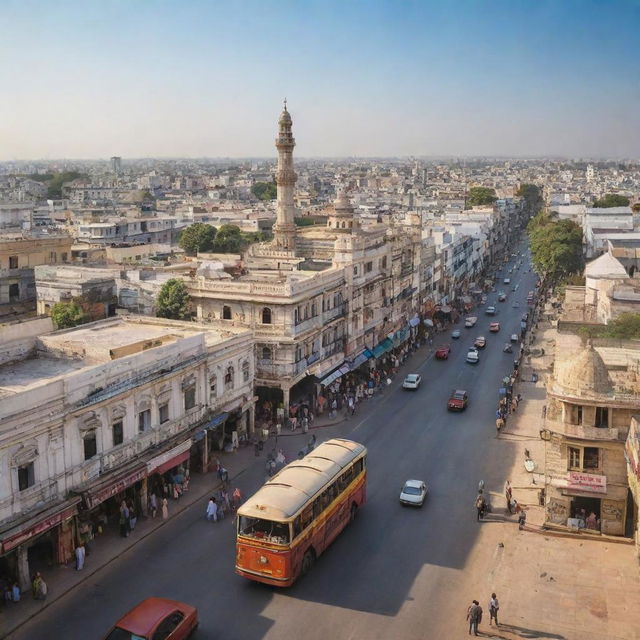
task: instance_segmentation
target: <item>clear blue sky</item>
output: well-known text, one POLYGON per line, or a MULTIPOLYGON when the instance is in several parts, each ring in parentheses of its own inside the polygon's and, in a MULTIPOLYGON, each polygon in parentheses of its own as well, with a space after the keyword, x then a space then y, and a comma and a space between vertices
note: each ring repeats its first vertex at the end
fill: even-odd
POLYGON ((640 0, 476 0, 384 0, 205 0, 1 0, 0 5, 0 159, 168 156, 273 156, 276 124, 283 96, 288 96, 299 156, 392 155, 543 155, 640 157, 640 0))

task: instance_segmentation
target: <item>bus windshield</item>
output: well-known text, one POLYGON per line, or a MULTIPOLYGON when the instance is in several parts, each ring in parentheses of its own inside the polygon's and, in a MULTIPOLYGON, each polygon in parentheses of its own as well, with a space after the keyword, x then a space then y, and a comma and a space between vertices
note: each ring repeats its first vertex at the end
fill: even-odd
POLYGON ((238 524, 238 534, 247 537, 258 539, 277 544, 288 544, 290 541, 290 528, 288 523, 284 523, 255 518, 246 516, 240 516, 238 524))

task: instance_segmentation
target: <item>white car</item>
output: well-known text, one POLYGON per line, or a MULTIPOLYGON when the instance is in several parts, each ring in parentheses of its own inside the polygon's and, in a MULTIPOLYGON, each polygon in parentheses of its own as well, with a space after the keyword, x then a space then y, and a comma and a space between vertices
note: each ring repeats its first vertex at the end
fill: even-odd
POLYGON ((408 374, 405 379, 402 385, 404 389, 408 389, 417 390, 421 382, 421 376, 418 374, 408 374))
POLYGON ((494 315, 496 314, 496 310, 495 306, 488 306, 485 311, 485 314, 488 315, 494 315))
POLYGON ((507 285, 510 284, 510 278, 506 277, 508 278, 504 278, 503 283, 503 284, 507 285))
POLYGON ((465 320, 465 326, 466 328, 470 328, 474 327, 477 322, 477 317, 467 317, 465 320))
POLYGON ((479 361, 479 353, 477 349, 475 348, 470 348, 467 354, 466 358, 466 362, 472 364, 477 364, 479 361))
POLYGON ((415 480, 407 480, 402 488, 399 499, 401 504, 415 506, 422 506, 426 497, 428 490, 426 485, 423 481, 415 480))
POLYGON ((461 334, 460 330, 458 329, 454 329, 451 334, 451 338, 455 339, 459 339, 461 334))

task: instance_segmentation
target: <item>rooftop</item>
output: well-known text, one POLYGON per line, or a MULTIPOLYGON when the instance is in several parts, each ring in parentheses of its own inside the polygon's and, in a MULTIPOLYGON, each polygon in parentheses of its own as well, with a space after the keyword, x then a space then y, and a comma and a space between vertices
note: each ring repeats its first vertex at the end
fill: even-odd
POLYGON ((619 261, 609 253, 605 253, 586 265, 585 274, 587 278, 627 278, 629 277, 625 269, 619 261))

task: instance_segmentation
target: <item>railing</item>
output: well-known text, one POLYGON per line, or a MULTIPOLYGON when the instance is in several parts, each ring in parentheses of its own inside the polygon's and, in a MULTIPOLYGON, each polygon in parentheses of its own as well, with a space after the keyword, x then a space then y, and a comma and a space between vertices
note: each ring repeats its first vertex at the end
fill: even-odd
POLYGON ((570 424, 557 420, 546 418, 544 421, 545 428, 557 433, 562 433, 567 436, 586 440, 615 441, 622 441, 626 440, 626 432, 617 428, 600 427, 570 424))
POLYGON ((270 360, 259 359, 257 363, 256 372, 257 377, 275 378, 285 376, 289 377, 294 376, 306 370, 307 366, 306 358, 294 363, 275 363, 270 360))

